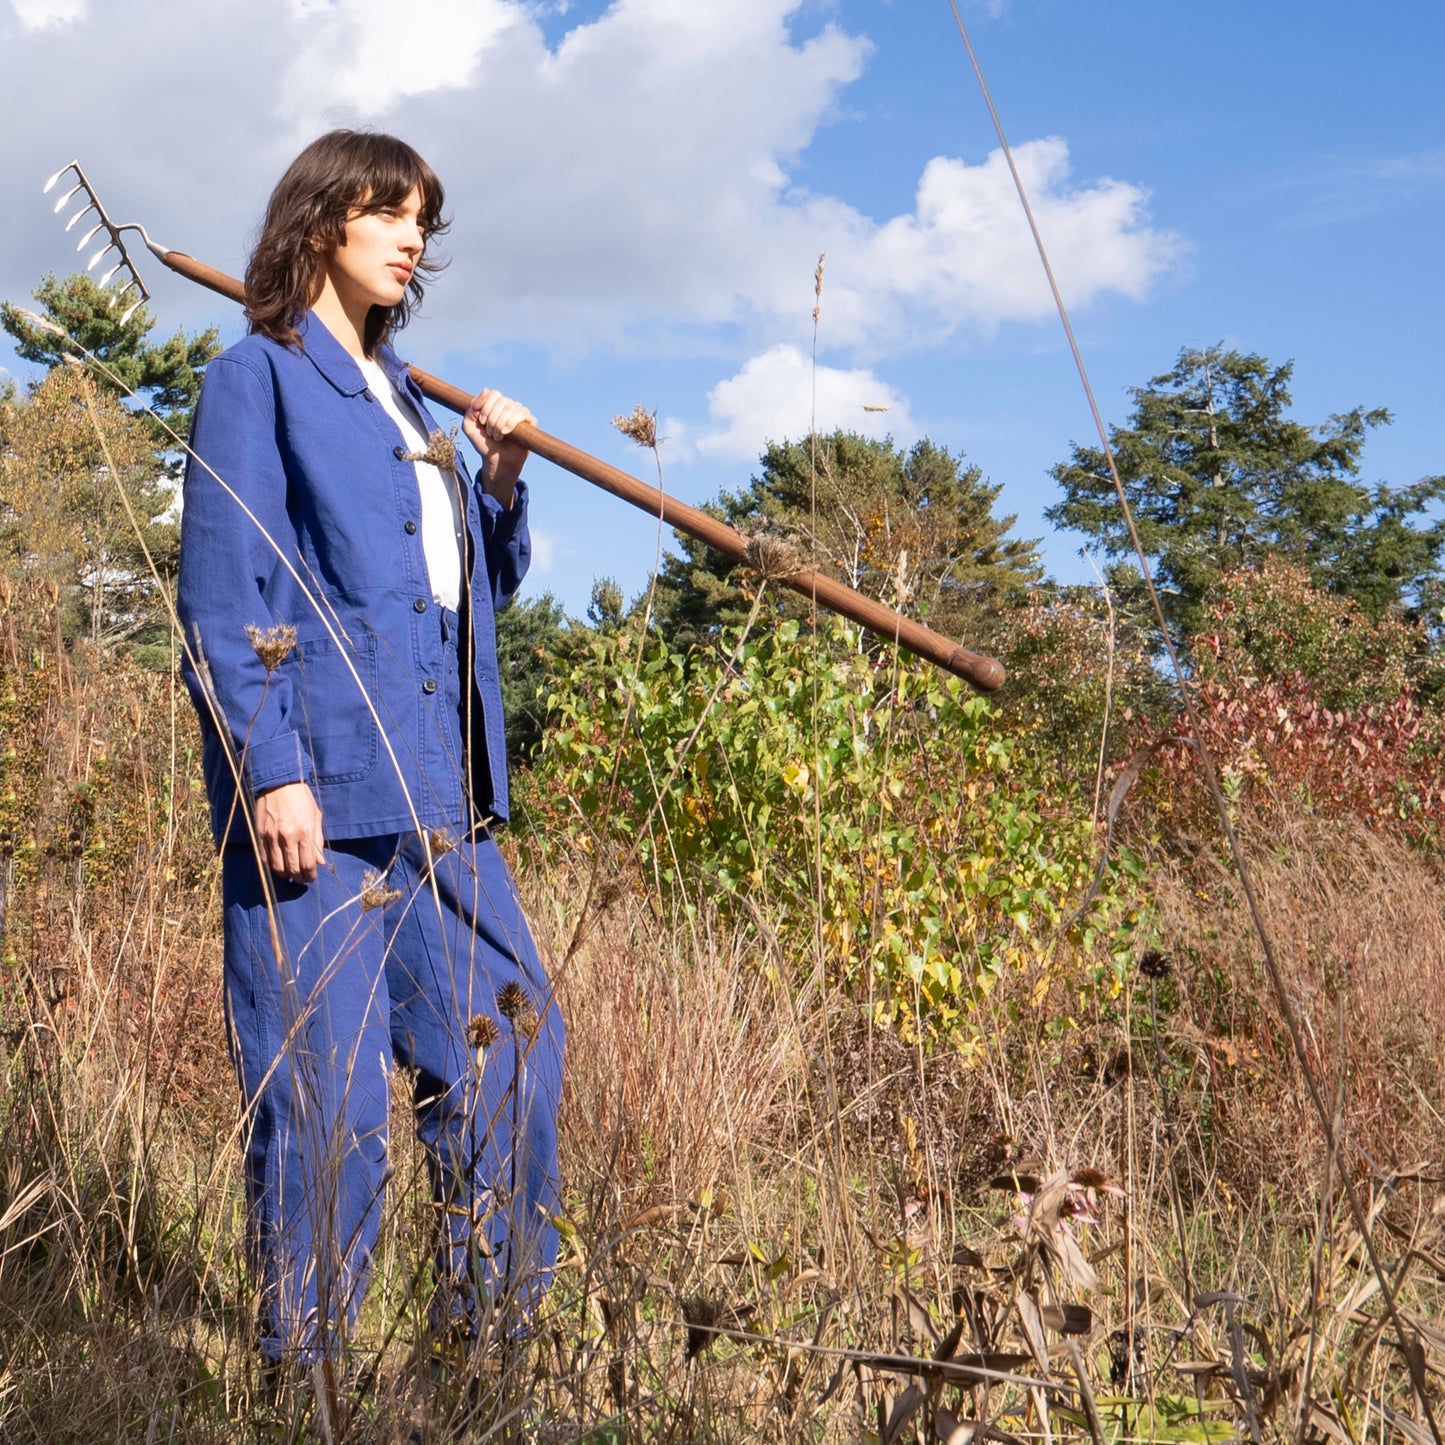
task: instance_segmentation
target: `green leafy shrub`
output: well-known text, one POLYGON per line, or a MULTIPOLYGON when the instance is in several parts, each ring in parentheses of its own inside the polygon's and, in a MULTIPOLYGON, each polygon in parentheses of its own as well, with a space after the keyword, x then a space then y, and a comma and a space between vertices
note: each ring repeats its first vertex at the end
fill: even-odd
POLYGON ((527 782, 541 839, 561 833, 592 847, 606 840, 634 855, 655 889, 675 902, 707 889, 735 918, 766 917, 785 957, 813 959, 820 949, 835 980, 903 1032, 971 1036, 977 1004, 1006 970, 1026 971, 1039 999, 1070 960, 1084 955, 1093 971, 1085 980, 1115 993, 1136 913, 1127 907, 1115 873, 1065 940, 1058 933, 1089 889, 1097 843, 1086 803, 1042 774, 1034 755, 1000 729, 990 704, 920 661, 869 659, 846 623, 832 621, 814 648, 793 620, 720 652, 679 653, 650 640, 638 665, 636 631, 597 637, 578 658, 550 706, 560 719, 527 782))

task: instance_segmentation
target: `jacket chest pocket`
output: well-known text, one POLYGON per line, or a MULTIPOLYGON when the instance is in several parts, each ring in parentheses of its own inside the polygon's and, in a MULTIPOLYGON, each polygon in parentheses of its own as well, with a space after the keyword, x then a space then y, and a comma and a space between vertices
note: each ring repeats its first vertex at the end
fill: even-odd
POLYGON ((361 632, 354 647, 324 637, 299 642, 288 663, 300 733, 312 760, 317 784, 355 783, 366 778, 376 766, 379 754, 377 667, 377 643, 374 634, 361 632))

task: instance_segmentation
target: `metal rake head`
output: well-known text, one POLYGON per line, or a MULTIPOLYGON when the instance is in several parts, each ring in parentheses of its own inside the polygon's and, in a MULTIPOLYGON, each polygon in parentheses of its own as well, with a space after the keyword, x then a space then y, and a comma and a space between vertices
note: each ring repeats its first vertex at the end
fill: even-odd
POLYGON ((54 205, 54 213, 58 214, 77 198, 82 198, 82 205, 66 220, 65 231, 69 232, 92 211, 96 220, 80 239, 76 249, 81 252, 102 232, 106 233, 104 242, 91 256, 85 268, 89 273, 112 251, 119 257, 99 279, 101 288, 108 287, 118 272, 126 271, 128 279, 112 292, 109 305, 113 308, 131 293, 137 294, 122 314, 119 321, 123 326, 139 307, 151 297, 126 246, 122 233, 131 230, 138 232, 148 248, 159 257, 165 255, 165 249, 153 243, 140 223, 115 223, 110 218, 78 161, 74 159, 46 180, 43 193, 48 194, 70 172, 75 181, 54 205))

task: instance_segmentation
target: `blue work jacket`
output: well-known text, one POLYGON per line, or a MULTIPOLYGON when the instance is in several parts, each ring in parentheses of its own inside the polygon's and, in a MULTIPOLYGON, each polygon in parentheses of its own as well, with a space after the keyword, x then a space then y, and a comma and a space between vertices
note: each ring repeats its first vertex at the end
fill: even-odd
MULTIPOLYGON (((178 607, 185 635, 184 676, 201 718, 206 782, 217 846, 248 841, 238 806, 277 786, 302 780, 313 786, 330 840, 467 824, 469 791, 478 818, 508 816, 506 752, 494 623, 495 609, 516 591, 531 559, 524 484, 507 511, 457 464, 466 521, 473 682, 480 712, 469 780, 460 776, 456 680, 444 675, 448 657, 422 547, 420 496, 414 464, 403 457, 403 439, 348 353, 313 314, 301 323, 301 351, 253 334, 209 363, 193 426, 184 489, 178 607), (296 646, 270 672, 246 629, 295 626, 296 646)), ((403 363, 384 345, 375 357, 396 386, 410 395, 429 430, 436 427, 403 363)))

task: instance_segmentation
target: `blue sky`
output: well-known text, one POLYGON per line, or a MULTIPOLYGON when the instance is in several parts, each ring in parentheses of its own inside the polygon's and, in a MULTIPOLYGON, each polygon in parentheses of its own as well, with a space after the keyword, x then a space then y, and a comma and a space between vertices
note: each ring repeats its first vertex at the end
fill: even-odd
MULTIPOLYGON (((269 187, 299 145, 329 124, 362 123, 402 133, 433 161, 449 188, 453 263, 401 350, 464 386, 497 385, 528 401, 548 430, 651 479, 650 461, 609 429, 609 418, 640 403, 660 412, 667 489, 694 503, 745 480, 766 436, 805 429, 814 262, 829 251, 819 331, 820 423, 891 429, 901 442, 926 433, 984 468, 1059 576, 1087 578, 1074 535, 1051 535, 1040 514, 1057 496, 1047 469, 1089 436, 1089 419, 946 0, 654 0, 538 5, 506 0, 409 0, 404 28, 383 0, 130 0, 0 0, 0 39, 7 57, 0 294, 20 300, 44 271, 68 269, 70 254, 38 185, 78 154, 110 205, 172 245, 237 272, 269 187)), ((1010 139, 1023 160, 1106 417, 1125 420, 1128 387, 1167 369, 1182 346, 1221 342, 1296 363, 1296 415, 1311 422, 1357 404, 1389 406, 1397 419, 1366 450, 1365 477, 1402 484, 1445 469, 1437 343, 1445 316, 1436 258, 1445 210, 1445 107, 1437 72, 1445 50, 1445 12, 1436 6, 1224 3, 1202 8, 1128 0, 968 0, 963 9, 1010 139)), ((656 554, 657 524, 544 464, 532 468, 539 559, 532 580, 580 614, 597 574, 639 591, 656 554)), ((149 263, 160 329, 218 324, 238 336, 237 313, 149 263)))

